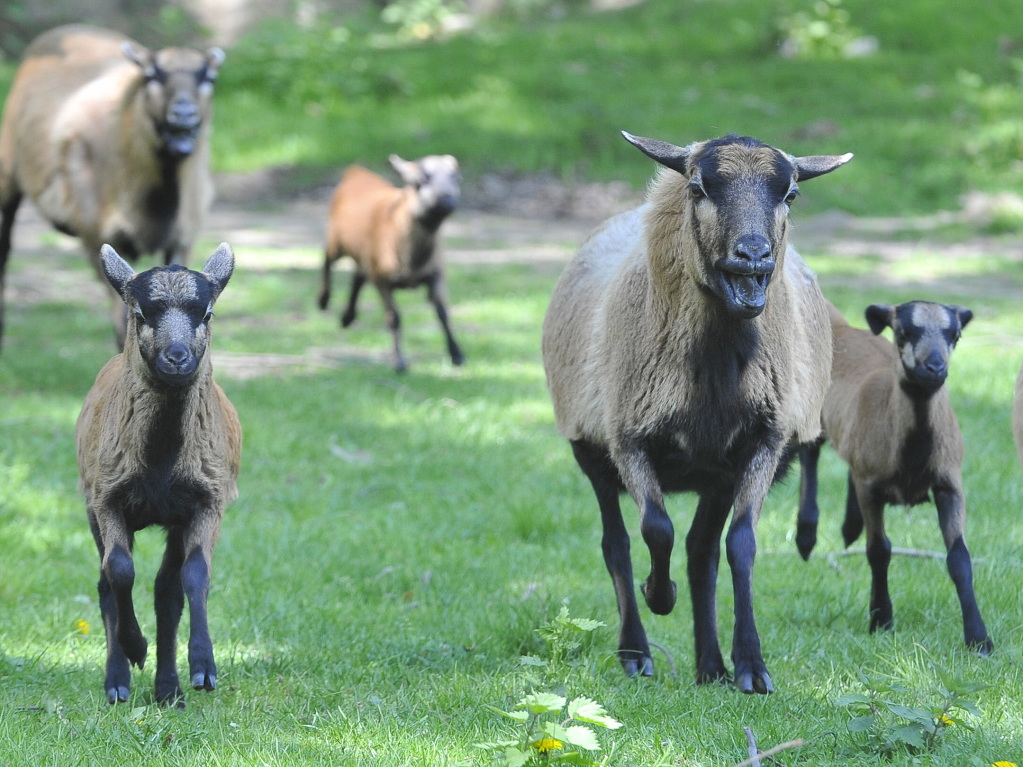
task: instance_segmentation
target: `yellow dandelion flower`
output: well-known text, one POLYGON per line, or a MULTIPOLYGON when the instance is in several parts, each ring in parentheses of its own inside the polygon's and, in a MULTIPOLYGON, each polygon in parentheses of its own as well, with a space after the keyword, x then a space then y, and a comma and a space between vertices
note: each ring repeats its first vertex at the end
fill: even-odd
POLYGON ((555 750, 559 750, 563 748, 563 743, 555 738, 549 737, 544 737, 530 744, 532 748, 536 749, 539 753, 546 753, 555 750))
POLYGON ((943 714, 942 714, 937 717, 936 723, 943 726, 953 726, 957 723, 953 719, 943 714))
POLYGON ((1018 767, 1015 763, 1008 761, 995 761, 990 767, 1018 767))
POLYGON ((83 619, 78 619, 74 624, 74 632, 79 634, 86 635, 90 634, 90 624, 83 619))

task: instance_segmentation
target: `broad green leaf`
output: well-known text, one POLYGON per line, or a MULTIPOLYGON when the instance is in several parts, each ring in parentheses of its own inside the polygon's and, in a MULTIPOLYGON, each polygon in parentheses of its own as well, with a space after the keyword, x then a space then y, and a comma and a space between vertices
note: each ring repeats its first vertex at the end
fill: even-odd
POLYGON ((875 717, 870 715, 853 718, 848 724, 848 729, 852 732, 865 732, 871 729, 874 725, 875 721, 875 717))
POLYGON ((537 715, 548 713, 560 713, 566 704, 566 698, 550 693, 533 693, 524 697, 517 706, 520 708, 527 708, 533 713, 537 715))
POLYGON ((846 693, 838 697, 836 701, 836 705, 841 706, 859 705, 860 704, 869 706, 871 701, 867 695, 860 693, 853 692, 849 693, 846 693))
POLYGON ((595 620, 580 618, 574 618, 569 621, 570 624, 583 631, 590 632, 607 625, 604 622, 595 620))
POLYGON ((925 746, 923 731, 918 727, 914 725, 909 725, 895 729, 892 733, 894 738, 898 741, 907 745, 921 748, 925 746))
POLYGON ((529 716, 528 712, 524 711, 519 711, 507 712, 497 708, 489 706, 486 707, 494 712, 519 722, 525 722, 528 720, 529 716))
POLYGON ((616 729, 622 726, 622 723, 608 716, 604 707, 598 703, 586 697, 580 697, 569 702, 567 712, 569 717, 578 721, 599 725, 611 729, 616 729))
POLYGON ((593 751, 600 750, 599 744, 593 731, 582 725, 576 725, 565 727, 553 722, 544 722, 543 730, 551 737, 570 745, 593 751))
POLYGON ((523 767, 529 760, 529 755, 517 747, 510 747, 506 749, 505 754, 507 767, 523 767))
POLYGON ((934 727, 934 717, 932 713, 926 709, 885 702, 886 707, 894 714, 916 724, 926 727, 934 727))
POLYGON ((957 707, 977 717, 981 717, 982 715, 976 704, 971 701, 960 700, 956 702, 957 707))

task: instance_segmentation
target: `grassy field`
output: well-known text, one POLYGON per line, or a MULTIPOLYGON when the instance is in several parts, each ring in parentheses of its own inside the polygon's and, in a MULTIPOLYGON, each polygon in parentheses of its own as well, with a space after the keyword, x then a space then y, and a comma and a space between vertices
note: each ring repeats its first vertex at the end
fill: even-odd
MULTIPOLYGON (((979 602, 997 649, 986 659, 965 651, 955 595, 940 558, 896 556, 891 576, 897 631, 874 638, 867 633, 868 569, 862 555, 844 556, 838 528, 845 487, 843 467, 827 450, 821 462, 822 527, 817 552, 804 564, 794 549, 796 477, 774 489, 761 522, 755 587, 758 628, 777 693, 767 698, 692 684, 691 608, 683 598, 671 617, 644 616, 650 638, 662 646, 654 679, 624 679, 614 656, 618 615, 600 551, 599 517, 593 494, 554 427, 539 354, 540 325, 560 264, 517 260, 514 241, 486 244, 509 254, 508 262, 452 268, 453 324, 469 360, 465 368, 451 368, 426 301, 400 296, 411 372, 398 378, 389 367, 380 310, 370 294, 357 325, 341 334, 335 316, 314 311, 317 247, 239 248, 239 269, 218 305, 214 342, 217 376, 239 410, 246 438, 239 500, 229 508, 215 559, 209 618, 220 672, 217 692, 189 693, 183 713, 152 706, 152 664, 134 675, 133 701, 111 708, 102 693, 103 639, 95 593, 98 564, 76 483, 73 430, 83 396, 113 347, 102 294, 75 246, 53 235, 12 256, 0 392, 0 765, 65 767, 111 761, 140 765, 445 766, 488 764, 475 743, 512 737, 514 722, 498 715, 534 689, 597 699, 624 727, 599 734, 607 766, 733 765, 746 757, 745 725, 763 747, 801 737, 807 744, 778 756, 784 764, 987 766, 1001 759, 1023 765, 1023 608, 1020 601, 1023 486, 1009 428, 1012 387, 1023 356, 1023 269, 1012 237, 979 239, 959 225, 932 232, 903 228, 850 248, 838 243, 803 248, 830 298, 860 326, 866 303, 924 298, 961 303, 976 313, 955 354, 949 387, 967 442, 968 529, 979 602), (873 732, 850 732, 849 693, 867 693, 861 673, 893 705, 938 707, 951 687, 976 705, 925 750, 888 749, 906 721, 886 712, 873 732), (538 634, 566 605, 571 616, 604 622, 567 656, 538 634), (547 660, 548 666, 522 665, 523 654, 547 660)), ((619 127, 681 143, 729 131, 751 133, 797 153, 856 151, 850 167, 805 188, 794 217, 834 208, 861 214, 908 214, 957 207, 965 191, 1023 190, 1015 141, 1020 109, 1016 2, 996 0, 966 10, 952 0, 845 4, 855 25, 880 39, 877 56, 853 61, 789 60, 775 56, 776 23, 797 4, 650 0, 621 13, 495 22, 472 35, 412 46, 385 45, 353 19, 344 32, 270 27, 232 50, 219 84, 215 155, 219 171, 241 171, 292 163, 313 179, 355 158, 379 166, 388 152, 453 151, 463 158, 469 181, 485 171, 552 173, 564 179, 646 181, 651 165, 617 136, 619 127)), ((888 511, 892 545, 931 552, 942 548, 932 506, 888 511)), ((153 640, 151 589, 163 540, 152 530, 137 541, 137 607, 144 632, 153 640)), ((731 583, 725 567, 719 582, 720 631, 727 654, 731 629, 731 583)), ((682 496, 670 504, 681 542, 694 502, 682 496)), ((626 507, 638 577, 647 571, 634 513, 626 507)), ((677 546, 674 577, 684 582, 684 552, 677 546)))
MULTIPOLYGON (((425 302, 403 299, 411 373, 399 378, 390 371, 379 309, 369 300, 358 326, 340 335, 334 318, 313 310, 316 251, 273 252, 248 247, 218 309, 215 332, 218 376, 238 408, 247 435, 240 498, 229 510, 215 560, 210 621, 220 668, 220 688, 212 695, 189 692, 184 713, 151 706, 152 668, 135 674, 130 704, 109 708, 102 693, 103 637, 94 591, 98 565, 76 486, 72 428, 85 391, 110 350, 109 325, 95 308, 99 294, 79 255, 56 246, 46 265, 60 273, 54 285, 37 284, 39 266, 13 262, 22 300, 13 301, 0 373, 0 554, 4 575, 0 583, 0 751, 4 765, 83 765, 113 758, 143 765, 485 765, 473 743, 507 737, 512 723, 490 709, 508 708, 533 689, 594 698, 625 726, 600 735, 609 765, 721 765, 745 758, 743 726, 751 727, 763 747, 802 736, 808 744, 781 757, 785 764, 875 764, 882 746, 846 729, 852 715, 838 696, 865 690, 858 673, 876 674, 906 689, 889 697, 901 705, 941 705, 940 681, 950 674, 983 688, 966 696, 979 710, 942 734, 935 749, 892 761, 956 767, 1023 760, 1020 699, 1023 618, 1018 593, 1023 531, 1017 523, 1022 487, 1008 425, 1012 385, 1023 352, 1018 337, 1023 270, 994 239, 949 262, 945 245, 904 239, 899 255, 879 241, 854 258, 822 249, 808 254, 830 296, 850 317, 860 317, 865 302, 927 297, 960 302, 977 313, 955 355, 950 387, 968 443, 969 536, 980 603, 997 648, 983 660, 964 650, 954 592, 939 559, 897 556, 891 569, 897 632, 872 638, 867 632, 868 571, 862 556, 843 556, 838 527, 845 475, 832 453, 822 459, 822 542, 809 564, 798 559, 793 538, 796 481, 775 488, 761 523, 756 578, 757 609, 765 656, 779 692, 769 698, 745 697, 726 687, 696 688, 692 681, 691 617, 686 599, 669 618, 645 617, 651 638, 665 647, 655 679, 626 680, 614 659, 618 615, 601 557, 596 502, 553 425, 538 349, 541 318, 559 267, 553 263, 460 266, 453 270, 454 321, 470 361, 460 370, 444 362, 439 332, 425 302), (564 606, 572 616, 606 622, 567 662, 543 668, 519 665, 523 653, 549 659, 557 650, 535 633, 564 606)), ((895 546, 941 550, 933 508, 889 510, 890 534, 895 546)), ((152 637, 151 587, 162 539, 153 531, 139 536, 137 597, 143 630, 152 637)), ((731 580, 724 568, 719 586, 720 629, 727 649, 731 623, 731 580)), ((680 497, 671 504, 678 531, 687 528, 693 499, 680 497)), ((645 575, 646 553, 636 544, 637 576, 645 575)), ((676 553, 676 577, 684 579, 684 553, 676 553)))

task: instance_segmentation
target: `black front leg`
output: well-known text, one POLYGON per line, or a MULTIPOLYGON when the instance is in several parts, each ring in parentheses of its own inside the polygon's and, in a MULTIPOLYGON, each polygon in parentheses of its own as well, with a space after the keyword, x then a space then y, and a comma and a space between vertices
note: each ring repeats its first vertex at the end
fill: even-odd
POLYGON ((808 559, 816 545, 819 516, 819 509, 817 501, 818 491, 818 465, 822 442, 816 442, 812 444, 800 446, 798 453, 801 472, 800 493, 797 521, 796 543, 798 551, 804 560, 808 559))
POLYGON ((184 601, 181 571, 183 558, 182 534, 180 529, 172 528, 167 531, 167 544, 162 563, 157 575, 154 588, 154 599, 156 614, 156 660, 155 693, 156 700, 162 704, 183 706, 183 692, 180 685, 176 664, 177 634, 184 601))
POLYGON ((718 639, 716 619, 716 585, 720 556, 720 540, 722 531, 730 509, 731 492, 719 493, 707 493, 701 496, 693 522, 686 539, 687 559, 687 570, 692 604, 694 627, 696 678, 697 684, 706 684, 729 679, 729 675, 724 663, 718 639))
POLYGON ((217 673, 208 626, 207 611, 207 602, 210 579, 210 567, 207 554, 201 546, 195 546, 189 554, 181 569, 181 579, 184 593, 188 599, 190 614, 190 636, 188 650, 191 683, 194 689, 211 691, 216 688, 217 673))

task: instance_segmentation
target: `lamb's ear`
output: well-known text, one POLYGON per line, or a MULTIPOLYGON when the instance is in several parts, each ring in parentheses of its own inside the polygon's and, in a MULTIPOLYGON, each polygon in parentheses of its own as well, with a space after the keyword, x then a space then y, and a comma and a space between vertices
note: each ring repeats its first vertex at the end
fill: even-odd
POLYGON ((692 147, 681 147, 670 143, 655 139, 640 137, 623 130, 621 132, 624 138, 653 160, 684 175, 689 173, 689 162, 692 152, 692 147))
POLYGON ((405 183, 414 186, 418 186, 424 182, 422 170, 416 162, 403 159, 398 154, 391 154, 388 159, 391 165, 405 183))
POLYGON ((797 180, 802 181, 810 179, 829 173, 845 164, 853 158, 852 152, 841 155, 818 155, 792 158, 797 170, 797 180))
POLYGON ((225 242, 220 244, 216 250, 206 262, 202 269, 202 273, 208 277, 214 289, 214 301, 226 286, 233 273, 234 265, 234 257, 232 247, 225 242))
POLYGON ((954 311, 958 318, 960 323, 960 329, 965 328, 968 323, 973 319, 973 312, 967 308, 955 305, 948 307, 954 311))
POLYGON ((127 302, 130 298, 127 288, 128 283, 135 277, 135 271, 108 243, 101 246, 100 255, 101 266, 106 279, 118 294, 127 302))
POLYGON ((205 79, 210 82, 216 81, 219 69, 225 60, 226 56, 225 52, 220 47, 211 47, 206 52, 206 64, 205 79))
POLYGON ((867 307, 865 311, 865 316, 869 327, 873 334, 880 335, 886 327, 891 327, 893 321, 895 316, 895 307, 891 305, 874 304, 867 307))

